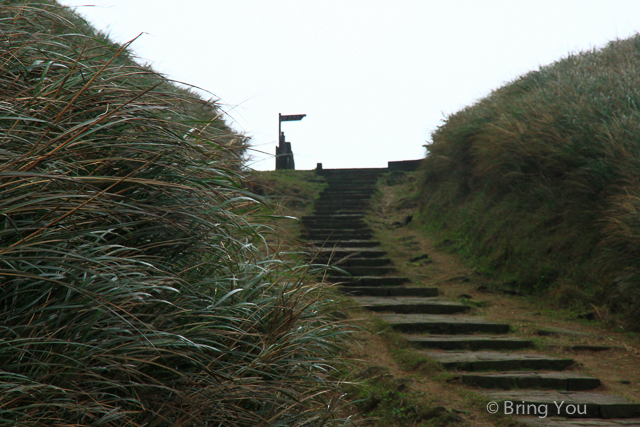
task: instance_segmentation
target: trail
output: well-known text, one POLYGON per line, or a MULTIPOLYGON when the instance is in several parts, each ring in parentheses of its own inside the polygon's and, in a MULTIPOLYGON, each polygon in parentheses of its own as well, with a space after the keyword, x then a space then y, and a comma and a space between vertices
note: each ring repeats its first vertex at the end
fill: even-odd
MULTIPOLYGON (((339 289, 364 308, 373 312, 398 331, 422 354, 438 362, 444 369, 454 372, 461 385, 474 388, 487 402, 487 410, 514 416, 523 424, 533 426, 640 426, 640 405, 603 389, 599 378, 585 374, 573 358, 550 356, 535 350, 533 340, 513 335, 511 324, 488 320, 476 315, 471 304, 442 297, 443 291, 437 287, 418 283, 397 267, 376 239, 376 233, 365 219, 376 182, 388 169, 341 169, 318 171, 326 178, 328 185, 315 202, 315 213, 302 218, 304 237, 314 244, 318 258, 339 267, 350 275, 335 272, 330 280, 339 284, 339 289)), ((591 345, 581 349, 587 351, 606 351, 610 347, 591 345)))

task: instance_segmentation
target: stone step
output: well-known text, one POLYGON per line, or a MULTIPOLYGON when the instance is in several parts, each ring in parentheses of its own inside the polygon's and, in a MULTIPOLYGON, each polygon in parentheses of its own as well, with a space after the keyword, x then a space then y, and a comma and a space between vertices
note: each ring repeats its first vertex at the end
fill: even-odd
POLYGON ((441 315, 415 314, 400 315, 402 314, 390 314, 379 316, 385 321, 390 324, 393 328, 402 332, 413 333, 418 333, 425 332, 439 334, 467 334, 482 333, 499 334, 508 333, 510 329, 509 325, 491 322, 478 317, 455 316, 441 315))
POLYGON ((369 226, 363 221, 342 221, 338 222, 326 221, 307 221, 303 220, 302 223, 306 229, 319 230, 347 230, 345 229, 354 230, 367 231, 371 230, 369 226))
POLYGON ((373 231, 367 227, 358 230, 350 229, 337 230, 333 229, 320 229, 308 228, 302 232, 303 237, 316 240, 339 239, 355 239, 362 240, 371 238, 373 235, 373 231))
POLYGON ((367 209, 353 208, 345 208, 335 207, 333 208, 316 208, 314 213, 320 215, 343 214, 363 214, 367 209))
POLYGON ((328 278, 331 282, 341 284, 339 285, 345 287, 354 286, 363 287, 382 286, 400 286, 411 281, 405 277, 395 277, 391 276, 387 277, 369 276, 329 276, 328 278))
POLYGON ((577 418, 571 419, 555 417, 538 417, 518 417, 518 422, 523 425, 531 427, 640 427, 640 419, 609 419, 577 418))
POLYGON ((330 185, 347 185, 356 183, 367 182, 371 182, 375 183, 377 180, 383 173, 375 172, 340 172, 334 173, 322 174, 329 184, 330 185), (349 178, 349 181, 345 181, 345 178, 349 178))
POLYGON ((372 232, 364 231, 357 233, 343 233, 337 233, 330 235, 325 234, 322 232, 318 234, 313 230, 307 230, 307 232, 302 234, 301 238, 305 240, 310 240, 319 241, 339 239, 352 240, 350 239, 363 240, 367 240, 373 238, 372 232))
POLYGON ((389 170, 386 168, 337 168, 333 169, 322 169, 317 171, 316 174, 325 177, 330 178, 354 175, 368 175, 379 176, 387 172, 389 170))
POLYGON ((514 350, 532 347, 534 343, 530 340, 500 336, 476 335, 431 335, 425 336, 405 335, 406 340, 416 347, 445 350, 514 350))
POLYGON ((325 226, 324 227, 313 225, 309 226, 304 226, 302 233, 310 232, 314 235, 339 236, 334 238, 339 239, 361 239, 361 237, 357 237, 358 234, 363 234, 367 233, 372 236, 373 230, 367 225, 354 228, 342 228, 338 229, 325 226))
POLYGON ((405 296, 420 297, 435 297, 439 295, 439 289, 435 287, 416 287, 394 286, 350 286, 352 287, 339 286, 338 289, 345 294, 352 296, 363 296, 386 297, 401 297, 405 296))
POLYGON ((527 415, 547 418, 557 416, 572 418, 601 418, 605 419, 616 418, 620 419, 640 417, 640 403, 629 403, 624 397, 599 393, 580 391, 504 391, 498 392, 492 391, 481 393, 486 397, 497 403, 498 414, 513 415, 527 415))
POLYGON ((349 170, 345 170, 333 169, 332 172, 322 172, 321 175, 330 183, 350 183, 357 179, 360 180, 371 180, 374 182, 382 175, 387 172, 386 170, 378 171, 374 170, 370 170, 364 171, 351 169, 349 170), (344 178, 349 178, 349 181, 345 181, 344 178))
POLYGON ((360 196, 369 197, 375 193, 373 187, 361 188, 356 188, 346 187, 340 188, 330 187, 320 192, 319 195, 320 197, 325 195, 328 196, 338 195, 341 196, 349 196, 353 195, 360 196))
POLYGON ((458 351, 420 351, 420 354, 438 361, 444 368, 450 370, 473 371, 487 371, 491 370, 498 371, 537 370, 560 371, 565 369, 575 363, 570 359, 563 359, 533 354, 517 353, 458 351))
POLYGON ((314 252, 318 258, 323 259, 331 257, 336 263, 341 259, 352 255, 355 258, 380 258, 384 257, 388 254, 384 251, 376 249, 342 248, 333 249, 331 248, 321 248, 314 252))
POLYGON ((352 186, 367 185, 374 186, 381 174, 369 174, 357 173, 355 174, 336 174, 332 176, 328 175, 325 178, 327 183, 327 187, 342 186, 352 186), (345 177, 349 177, 349 181, 345 181, 345 177))
POLYGON ((343 178, 358 179, 372 179, 377 180, 382 175, 387 172, 387 169, 368 169, 364 170, 358 169, 326 169, 318 174, 322 176, 329 182, 345 182, 343 178))
POLYGON ((315 207, 324 211, 329 210, 359 209, 363 212, 367 211, 369 207, 370 201, 369 199, 356 200, 347 198, 329 198, 331 199, 322 200, 318 199, 315 204, 315 207))
MULTIPOLYGON (((379 276, 387 274, 397 273, 397 271, 394 267, 384 266, 380 267, 374 266, 353 267, 337 266, 339 268, 356 277, 361 276, 379 276)), ((331 274, 344 276, 344 274, 334 270, 331 274)))
POLYGON ((339 215, 351 215, 363 218, 368 210, 368 206, 347 207, 349 206, 327 206, 325 207, 316 208, 312 216, 329 217, 339 215))
POLYGON ((352 267, 373 267, 378 266, 378 267, 391 265, 391 260, 387 258, 349 258, 335 265, 341 268, 352 267))
POLYGON ((304 220, 308 220, 315 221, 329 219, 337 221, 346 220, 352 220, 356 219, 360 220, 364 219, 364 214, 327 214, 323 215, 316 214, 312 215, 304 216, 300 219, 304 220))
POLYGON ((380 246, 380 242, 371 240, 335 240, 314 240, 309 242, 309 244, 318 247, 324 247, 328 248, 339 247, 356 247, 360 248, 371 247, 376 247, 380 246))
POLYGON ((370 202, 370 197, 366 197, 345 195, 343 196, 333 195, 329 197, 327 196, 320 196, 316 199, 315 203, 315 207, 332 208, 349 208, 354 209, 360 207, 367 207, 370 202))
MULTIPOLYGON (((360 191, 322 191, 318 196, 316 200, 318 201, 340 199, 338 200, 351 199, 359 200, 364 199, 370 199, 373 195, 373 191, 366 191, 368 192, 360 191)), ((316 206, 319 206, 321 204, 316 202, 316 206)))
POLYGON ((357 182, 346 184, 331 184, 323 188, 321 192, 336 192, 363 193, 367 193, 371 194, 375 192, 376 185, 376 181, 370 180, 361 180, 357 182))
POLYGON ((330 197, 321 195, 315 200, 314 205, 316 207, 331 206, 335 206, 337 205, 353 207, 353 206, 357 206, 363 203, 368 203, 370 196, 353 196, 345 194, 341 196, 337 195, 331 195, 330 197))
POLYGON ((340 222, 318 221, 302 221, 302 225, 308 230, 331 230, 336 231, 345 230, 368 231, 372 231, 370 227, 363 221, 348 221, 340 222))
POLYGON ((602 384, 599 379, 571 372, 546 372, 542 373, 534 372, 520 372, 518 373, 495 373, 473 374, 465 374, 455 377, 463 383, 471 386, 489 389, 503 389, 507 390, 520 389, 551 389, 563 391, 583 391, 595 389, 602 384))
POLYGON ((466 312, 471 308, 465 305, 438 298, 408 297, 382 297, 362 296, 351 298, 357 303, 367 310, 378 312, 391 312, 403 314, 419 313, 432 314, 450 314, 466 312))

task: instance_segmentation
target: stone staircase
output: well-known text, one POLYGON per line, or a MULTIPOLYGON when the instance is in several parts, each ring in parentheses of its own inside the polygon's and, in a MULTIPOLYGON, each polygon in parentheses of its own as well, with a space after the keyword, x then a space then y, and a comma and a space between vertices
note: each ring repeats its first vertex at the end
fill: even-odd
POLYGON ((318 171, 326 178, 328 185, 316 201, 314 214, 303 218, 303 237, 313 245, 317 260, 339 267, 342 271, 333 273, 329 280, 339 284, 339 289, 365 308, 376 313, 393 328, 403 333, 418 351, 440 363, 444 369, 456 372, 456 377, 461 383, 475 388, 490 401, 486 408, 491 412, 516 416, 525 426, 640 426, 640 404, 630 403, 622 397, 598 392, 600 380, 576 372, 573 359, 549 357, 532 352, 533 341, 509 336, 510 326, 466 314, 470 310, 469 306, 439 298, 439 288, 412 285, 411 281, 395 268, 391 259, 380 249, 373 232, 364 219, 377 179, 388 170, 380 169, 333 169, 318 171))

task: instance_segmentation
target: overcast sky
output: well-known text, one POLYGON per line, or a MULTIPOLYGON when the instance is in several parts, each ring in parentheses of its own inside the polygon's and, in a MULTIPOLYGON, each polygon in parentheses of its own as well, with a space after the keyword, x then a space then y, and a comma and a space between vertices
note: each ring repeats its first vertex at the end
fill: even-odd
POLYGON ((308 114, 301 122, 283 122, 283 131, 292 145, 297 169, 313 169, 319 161, 325 168, 386 167, 387 161, 423 158, 424 145, 445 117, 473 103, 518 76, 576 52, 604 46, 609 41, 634 35, 640 30, 640 1, 636 0, 465 0, 58 0, 73 8, 120 44, 144 33, 131 47, 141 62, 151 63, 155 69, 173 79, 196 85, 214 94, 228 112, 234 128, 252 137, 254 169, 274 170, 274 155, 277 142, 278 114, 308 114))

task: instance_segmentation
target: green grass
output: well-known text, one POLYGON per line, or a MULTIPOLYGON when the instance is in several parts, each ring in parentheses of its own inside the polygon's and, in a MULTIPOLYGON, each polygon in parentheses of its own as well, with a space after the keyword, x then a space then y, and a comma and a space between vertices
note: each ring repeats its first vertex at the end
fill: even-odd
POLYGON ((433 134, 423 170, 420 217, 425 231, 438 232, 451 248, 472 260, 478 272, 500 277, 505 286, 552 298, 561 305, 589 306, 593 304, 615 317, 626 319, 627 328, 640 329, 640 161, 640 36, 614 41, 602 49, 579 53, 516 79, 478 102, 452 115, 433 134))
POLYGON ((165 78, 132 61, 125 48, 112 44, 67 11, 49 2, 0 1, 0 32, 4 41, 0 66, 0 384, 0 424, 30 426, 193 426, 216 425, 253 426, 314 426, 340 424, 333 414, 339 405, 339 388, 329 377, 346 329, 330 318, 332 298, 314 278, 317 268, 307 265, 302 252, 274 250, 265 243, 269 228, 257 220, 263 211, 242 173, 246 138, 228 130, 217 105, 169 84, 165 78))
POLYGON ((313 208, 314 200, 318 197, 320 192, 326 187, 326 179, 312 171, 277 170, 275 171, 252 171, 250 175, 254 193, 261 195, 275 205, 286 206, 287 210, 306 214, 310 213, 313 208))

